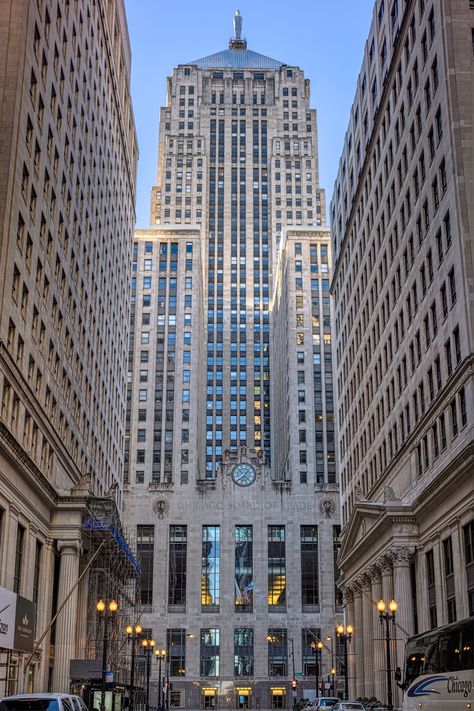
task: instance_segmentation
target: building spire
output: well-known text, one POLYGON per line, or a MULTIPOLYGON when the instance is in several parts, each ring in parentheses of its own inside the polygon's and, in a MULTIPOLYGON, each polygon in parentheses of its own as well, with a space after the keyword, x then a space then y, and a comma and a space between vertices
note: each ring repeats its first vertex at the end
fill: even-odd
POLYGON ((234 16, 233 20, 234 30, 234 37, 230 39, 229 44, 229 49, 234 49, 234 50, 247 48, 247 44, 246 40, 241 38, 243 18, 240 13, 240 10, 237 9, 234 16))

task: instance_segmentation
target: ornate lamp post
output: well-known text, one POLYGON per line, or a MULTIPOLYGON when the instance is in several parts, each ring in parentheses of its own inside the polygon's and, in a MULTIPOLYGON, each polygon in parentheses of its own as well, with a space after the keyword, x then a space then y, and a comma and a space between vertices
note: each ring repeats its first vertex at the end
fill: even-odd
POLYGON ((119 606, 117 602, 113 599, 107 605, 101 598, 96 605, 96 609, 99 614, 101 620, 103 620, 104 625, 103 642, 102 665, 102 676, 101 699, 101 711, 105 711, 105 703, 106 681, 107 667, 108 645, 108 626, 109 618, 113 616, 117 611, 119 606))
POLYGON ((135 678, 135 666, 136 644, 142 632, 142 628, 138 623, 134 628, 129 624, 126 628, 127 639, 131 642, 131 660, 130 683, 130 698, 129 711, 134 711, 135 678))
POLYGON ((324 646, 321 640, 317 642, 317 644, 314 640, 311 644, 312 652, 315 656, 315 667, 316 689, 316 698, 319 698, 320 694, 319 693, 319 673, 320 665, 322 657, 322 650, 324 646))
POLYGON ((335 689, 335 677, 336 671, 334 667, 334 642, 332 636, 327 636, 326 641, 330 643, 331 663, 331 693, 334 697, 335 689))
POLYGON ((350 623, 345 627, 341 623, 336 629, 336 634, 343 646, 344 650, 344 668, 345 690, 345 695, 347 700, 349 698, 348 679, 348 656, 347 645, 351 642, 353 631, 353 627, 350 623))
POLYGON ((159 677, 158 694, 158 711, 162 711, 163 708, 162 679, 161 673, 162 669, 162 660, 164 661, 166 654, 166 649, 160 649, 162 650, 157 649, 155 652, 155 656, 158 661, 158 673, 159 677))
POLYGON ((155 642, 153 639, 143 639, 141 643, 144 651, 146 655, 146 703, 145 705, 146 711, 149 711, 150 706, 149 703, 150 676, 151 668, 151 658, 154 650, 155 642))
POLYGON ((398 606, 397 602, 393 599, 388 604, 390 612, 386 612, 386 605, 383 599, 378 601, 377 606, 379 612, 381 625, 385 625, 386 657, 387 673, 387 706, 389 711, 393 711, 392 678, 390 644, 390 621, 394 626, 396 613, 398 606))

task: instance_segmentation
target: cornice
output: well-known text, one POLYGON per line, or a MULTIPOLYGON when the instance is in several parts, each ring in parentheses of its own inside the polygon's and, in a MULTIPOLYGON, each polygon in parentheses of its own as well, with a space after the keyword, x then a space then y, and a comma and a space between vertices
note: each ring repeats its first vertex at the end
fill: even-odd
POLYGON ((0 420, 0 448, 11 461, 18 466, 18 471, 23 477, 26 473, 32 481, 37 485, 36 492, 44 498, 48 505, 52 506, 56 505, 58 498, 57 492, 43 474, 32 458, 26 452, 10 431, 2 420, 0 420))

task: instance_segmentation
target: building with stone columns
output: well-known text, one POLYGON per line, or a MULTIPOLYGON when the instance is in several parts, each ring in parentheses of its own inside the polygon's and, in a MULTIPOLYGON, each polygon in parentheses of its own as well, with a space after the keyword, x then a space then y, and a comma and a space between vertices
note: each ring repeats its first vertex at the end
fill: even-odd
POLYGON ((381 627, 374 603, 394 597, 398 604, 394 666, 402 666, 405 637, 474 615, 473 504, 472 474, 474 470, 473 425, 474 408, 472 290, 473 280, 472 235, 474 227, 473 196, 472 89, 473 67, 472 32, 474 9, 461 0, 391 2, 377 0, 353 103, 331 207, 334 274, 335 377, 343 533, 339 562, 346 601, 346 617, 357 626, 352 645, 351 695, 386 697, 386 667, 381 627))
MULTIPOLYGON (((131 238, 133 227, 137 149, 130 95, 130 50, 123 2, 28 0, 4 0, 0 5, 0 93, 1 99, 0 194, 0 587, 35 603, 35 638, 38 642, 96 548, 91 523, 84 525, 94 498, 100 496, 110 521, 115 521, 122 504, 123 448, 125 420, 131 238)), ((86 576, 32 656, 22 648, 6 648, 0 639, 2 671, 0 694, 21 690, 68 691, 71 659, 95 654, 94 634, 87 649, 86 638, 91 632, 87 580, 86 576)), ((101 585, 92 595, 117 594, 101 585)))
MULTIPOLYGON (((315 110, 310 108, 310 87, 300 68, 251 51, 240 35, 242 18, 236 16, 236 34, 226 50, 177 66, 167 83, 167 105, 161 110, 157 184, 152 190, 150 229, 136 231, 132 267, 132 303, 126 460, 125 523, 136 535, 141 561, 141 625, 166 653, 166 672, 172 684, 170 705, 177 708, 286 708, 292 702, 291 679, 298 674, 297 696, 315 697, 316 675, 326 691, 332 663, 336 663, 335 693, 342 693, 340 650, 335 644, 335 625, 342 620, 342 598, 336 583, 335 560, 339 544, 338 483, 336 479, 329 290, 332 269, 329 232, 325 224, 325 195, 319 184, 315 110), (318 667, 310 644, 322 638, 325 645, 318 667)), ((151 704, 158 704, 158 665, 153 665, 151 704)))

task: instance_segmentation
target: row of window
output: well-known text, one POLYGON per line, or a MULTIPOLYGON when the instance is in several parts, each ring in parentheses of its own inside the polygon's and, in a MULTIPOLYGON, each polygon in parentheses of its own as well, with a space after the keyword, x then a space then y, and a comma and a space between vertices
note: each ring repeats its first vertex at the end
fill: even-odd
MULTIPOLYGON (((254 594, 254 584, 253 549, 254 545, 253 526, 240 526, 235 526, 233 535, 234 563, 233 595, 235 612, 253 612, 254 594)), ((201 585, 201 611, 218 611, 220 603, 221 579, 221 526, 202 526, 201 585)), ((286 610, 286 526, 268 526, 267 533, 267 600, 269 611, 286 610)), ((168 571, 168 611, 182 611, 186 606, 187 583, 187 555, 188 533, 187 526, 170 525, 169 530, 168 571)), ((320 582, 317 526, 301 526, 299 536, 301 575, 301 600, 304 611, 315 611, 320 602, 320 582)), ((153 571, 155 530, 153 525, 138 525, 137 530, 137 545, 142 564, 141 603, 145 605, 153 605, 153 571)), ((334 567, 339 539, 339 526, 333 529, 334 545, 334 567)), ((335 584, 335 605, 342 604, 341 596, 335 584)))

